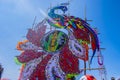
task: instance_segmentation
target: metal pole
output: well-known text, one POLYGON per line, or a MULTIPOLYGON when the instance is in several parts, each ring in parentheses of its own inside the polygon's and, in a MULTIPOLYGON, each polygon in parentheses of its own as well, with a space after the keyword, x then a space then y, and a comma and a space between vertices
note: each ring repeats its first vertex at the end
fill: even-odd
POLYGON ((80 69, 85 71, 88 70, 97 70, 106 69, 104 68, 83 68, 85 69, 80 69))
POLYGON ((86 61, 84 61, 84 75, 86 75, 86 61))

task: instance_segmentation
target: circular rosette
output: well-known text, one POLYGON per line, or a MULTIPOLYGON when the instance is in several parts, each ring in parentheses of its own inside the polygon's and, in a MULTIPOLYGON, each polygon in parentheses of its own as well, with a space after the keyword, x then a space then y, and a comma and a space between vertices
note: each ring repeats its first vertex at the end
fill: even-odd
POLYGON ((58 30, 55 30, 51 31, 46 34, 45 35, 42 39, 41 41, 41 45, 44 51, 45 50, 47 52, 54 53, 61 50, 64 46, 66 43, 68 39, 68 36, 63 32, 58 30))

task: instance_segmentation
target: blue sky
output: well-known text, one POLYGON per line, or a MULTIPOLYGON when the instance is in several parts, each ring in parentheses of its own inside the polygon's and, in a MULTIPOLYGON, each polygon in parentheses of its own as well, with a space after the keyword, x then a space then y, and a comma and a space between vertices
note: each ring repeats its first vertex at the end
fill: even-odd
MULTIPOLYGON (((40 8, 41 9, 44 11, 46 11, 50 5, 51 4, 54 6, 62 2, 67 2, 67 0, 23 0, 0 0, 0 62, 3 66, 5 69, 3 75, 3 76, 12 80, 17 80, 17 79, 19 75, 19 71, 20 65, 16 65, 14 61, 14 58, 15 56, 20 54, 20 52, 15 49, 17 42, 25 39, 24 35, 25 36, 26 35, 28 28, 30 28, 32 26, 33 22, 35 16, 37 16, 37 22, 41 21, 44 17, 40 12, 40 8)), ((119 26, 120 20, 119 21, 120 15, 120 7, 119 5, 120 1, 118 0, 75 0, 71 0, 70 9, 69 7, 70 13, 70 14, 81 18, 84 18, 84 10, 85 4, 87 7, 87 18, 93 20, 93 22, 89 22, 93 27, 97 27, 100 34, 99 36, 101 44, 100 46, 106 48, 106 50, 102 51, 102 53, 104 56, 104 62, 107 69, 108 79, 110 79, 110 77, 115 76, 116 78, 120 77, 120 62, 119 64, 120 58, 120 41, 120 34, 119 36, 120 28, 119 26)))

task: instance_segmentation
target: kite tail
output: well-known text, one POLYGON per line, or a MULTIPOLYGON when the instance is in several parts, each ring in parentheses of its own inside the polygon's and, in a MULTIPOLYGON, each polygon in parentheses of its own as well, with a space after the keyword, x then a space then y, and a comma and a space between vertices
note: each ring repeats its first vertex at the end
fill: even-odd
POLYGON ((91 39, 91 43, 93 52, 90 62, 91 65, 92 61, 92 60, 96 52, 96 50, 99 51, 99 44, 98 37, 94 30, 92 28, 91 29, 87 23, 85 23, 83 24, 85 28, 89 31, 91 35, 89 36, 93 37, 91 39), (93 47, 93 45, 94 45, 94 46, 93 47))
POLYGON ((96 50, 97 49, 93 50, 93 52, 92 56, 90 60, 90 64, 92 64, 93 57, 95 56, 96 50))

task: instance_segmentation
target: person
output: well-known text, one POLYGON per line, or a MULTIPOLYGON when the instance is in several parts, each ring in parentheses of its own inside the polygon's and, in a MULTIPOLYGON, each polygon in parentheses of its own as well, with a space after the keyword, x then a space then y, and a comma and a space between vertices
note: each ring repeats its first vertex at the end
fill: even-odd
POLYGON ((111 80, 115 80, 115 77, 111 77, 111 80))
POLYGON ((1 80, 2 75, 3 71, 2 65, 0 63, 0 80, 1 80))

